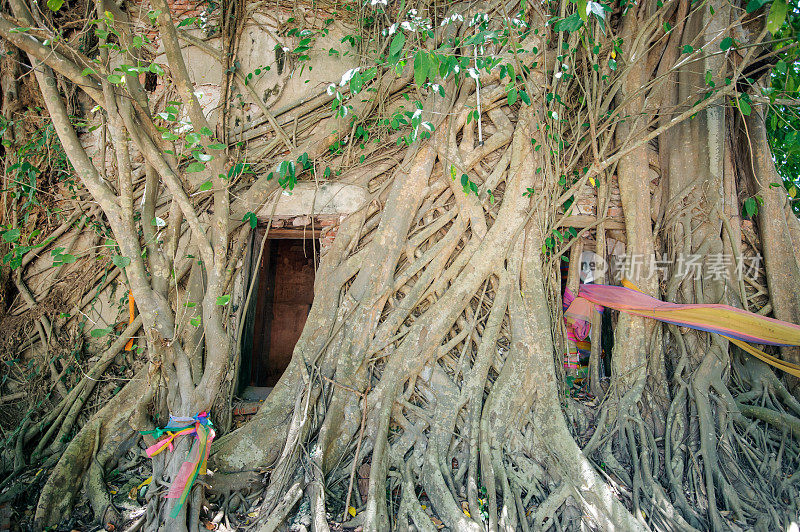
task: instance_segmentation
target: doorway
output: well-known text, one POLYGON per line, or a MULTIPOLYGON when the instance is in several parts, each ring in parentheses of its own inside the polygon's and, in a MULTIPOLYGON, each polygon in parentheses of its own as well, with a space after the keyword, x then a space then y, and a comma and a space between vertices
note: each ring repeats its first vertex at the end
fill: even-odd
POLYGON ((297 238, 302 232, 270 230, 261 260, 257 267, 256 291, 251 302, 252 333, 244 338, 242 365, 240 373, 240 390, 247 387, 258 395, 274 387, 289 364, 296 344, 301 334, 313 302, 314 293, 315 263, 319 256, 319 240, 315 238, 297 238))

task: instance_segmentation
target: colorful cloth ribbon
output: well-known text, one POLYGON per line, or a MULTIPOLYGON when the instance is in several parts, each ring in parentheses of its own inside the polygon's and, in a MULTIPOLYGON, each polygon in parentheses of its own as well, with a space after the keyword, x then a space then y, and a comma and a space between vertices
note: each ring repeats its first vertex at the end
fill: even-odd
POLYGON ((212 442, 215 436, 213 425, 206 412, 200 412, 197 416, 191 417, 170 416, 168 424, 164 427, 149 431, 141 431, 141 435, 150 435, 157 439, 166 434, 167 436, 146 449, 147 456, 152 457, 166 449, 173 450, 173 441, 178 437, 192 434, 196 435, 188 456, 181 466, 169 489, 166 498, 179 498, 178 502, 171 513, 172 518, 176 517, 185 503, 197 476, 207 474, 207 462, 212 442))
POLYGON ((634 288, 632 284, 626 283, 630 287, 603 285, 582 285, 577 300, 582 298, 596 304, 638 316, 699 330, 720 334, 748 353, 777 368, 800 378, 800 366, 783 361, 745 343, 746 342, 779 346, 800 346, 800 326, 790 323, 749 312, 723 304, 676 304, 659 300, 645 294, 634 288))
POLYGON ((567 326, 567 334, 570 340, 577 342, 583 340, 588 337, 591 329, 591 313, 593 309, 602 313, 603 307, 599 305, 594 305, 586 299, 581 297, 576 298, 572 292, 567 288, 564 293, 563 302, 564 319, 567 326))
POLYGON ((591 344, 587 339, 591 331, 592 311, 602 312, 603 307, 594 304, 583 298, 576 298, 568 288, 564 291, 563 301, 564 321, 566 326, 567 336, 571 342, 567 347, 568 351, 564 356, 563 367, 567 370, 565 375, 568 385, 569 394, 582 383, 588 374, 588 365, 591 349, 591 344))
MULTIPOLYGON (((133 322, 135 318, 135 302, 132 290, 129 290, 128 296, 129 316, 129 324, 133 322)), ((132 336, 128 341, 124 347, 125 351, 129 351, 133 350, 134 343, 134 339, 132 336)))

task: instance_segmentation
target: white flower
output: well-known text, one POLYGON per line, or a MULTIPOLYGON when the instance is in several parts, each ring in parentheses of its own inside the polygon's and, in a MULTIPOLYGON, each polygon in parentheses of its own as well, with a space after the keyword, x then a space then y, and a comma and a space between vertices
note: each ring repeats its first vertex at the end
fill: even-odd
POLYGON ((404 21, 400 24, 401 28, 407 31, 415 31, 415 29, 410 22, 406 21, 404 21))
POLYGON ((386 6, 387 4, 387 0, 371 0, 371 6, 382 5, 386 6))
POLYGON ((360 71, 360 67, 356 67, 356 68, 351 69, 344 73, 342 77, 339 85, 342 86, 346 85, 353 77, 356 73, 360 71))
POLYGON ((391 35, 395 33, 397 29, 397 23, 395 23, 391 25, 388 30, 388 35, 391 35))
POLYGON ((333 96, 336 89, 336 85, 335 83, 331 83, 331 84, 327 86, 326 91, 327 94, 331 96, 333 96))
POLYGON ((605 11, 600 3, 592 1, 587 2, 586 11, 587 16, 593 13, 601 19, 605 20, 605 11))
POLYGON ((558 79, 560 79, 562 77, 563 73, 562 72, 558 72, 555 74, 555 78, 558 79))
POLYGON ((192 124, 186 121, 180 120, 182 121, 179 121, 180 126, 175 129, 175 133, 178 134, 182 134, 193 130, 193 128, 192 124))
POLYGON ((558 113, 554 111, 552 111, 550 112, 552 119, 556 120, 557 118, 558 120, 558 113))
POLYGON ((474 15, 469 24, 469 27, 475 26, 477 24, 488 21, 488 15, 485 13, 479 13, 475 15, 474 15))
POLYGON ((420 116, 421 116, 422 110, 420 109, 416 109, 413 114, 412 117, 412 121, 420 116))
POLYGON ((457 20, 461 22, 463 22, 464 19, 462 15, 458 13, 456 13, 446 18, 442 21, 441 26, 444 26, 448 24, 457 20))
POLYGON ((468 71, 469 76, 477 80, 479 79, 480 75, 477 69, 473 68, 469 68, 468 71))

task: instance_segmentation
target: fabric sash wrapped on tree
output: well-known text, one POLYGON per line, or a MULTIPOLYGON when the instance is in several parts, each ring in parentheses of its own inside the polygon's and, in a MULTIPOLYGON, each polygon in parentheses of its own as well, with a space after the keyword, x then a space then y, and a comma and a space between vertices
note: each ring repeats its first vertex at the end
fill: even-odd
POLYGON ((632 288, 621 286, 599 285, 582 285, 577 298, 573 301, 568 310, 574 317, 591 321, 591 310, 586 310, 586 305, 575 305, 580 299, 630 314, 703 331, 720 334, 748 353, 777 368, 800 378, 800 366, 779 359, 749 345, 744 342, 780 346, 800 346, 800 326, 746 311, 723 304, 678 304, 661 301, 632 288))
POLYGON ((576 298, 572 292, 567 288, 564 292, 563 301, 564 319, 567 326, 567 334, 570 340, 576 343, 586 339, 589 335, 591 328, 591 312, 593 308, 600 314, 603 310, 602 306, 593 304, 585 298, 576 298))
POLYGON ((200 412, 197 416, 191 417, 170 416, 168 424, 164 427, 149 431, 141 431, 141 435, 150 435, 157 439, 166 434, 167 436, 146 449, 147 456, 152 457, 165 449, 174 450, 173 441, 178 437, 192 434, 196 435, 186 461, 182 465, 172 483, 166 497, 179 499, 170 515, 175 519, 185 503, 197 476, 206 474, 208 458, 212 442, 215 436, 212 424, 206 412, 200 412))
POLYGON ((565 355, 563 365, 567 373, 566 377, 569 389, 581 384, 588 374, 588 362, 591 350, 591 344, 587 339, 591 330, 591 313, 593 309, 600 313, 604 309, 600 306, 596 305, 583 298, 576 298, 567 287, 564 292, 563 301, 564 320, 568 338, 571 342, 567 347, 568 351, 565 355))

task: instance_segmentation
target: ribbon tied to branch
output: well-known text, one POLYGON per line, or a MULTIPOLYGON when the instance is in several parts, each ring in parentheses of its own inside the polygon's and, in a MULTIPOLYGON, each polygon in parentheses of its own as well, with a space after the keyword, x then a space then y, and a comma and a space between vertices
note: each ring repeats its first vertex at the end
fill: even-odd
POLYGON ((175 498, 179 499, 171 513, 172 518, 176 517, 185 503, 197 476, 207 474, 207 462, 212 442, 215 436, 212 423, 207 413, 203 411, 196 416, 190 417, 174 416, 170 415, 169 421, 165 427, 149 431, 141 431, 141 435, 148 435, 158 438, 165 437, 146 449, 147 456, 153 457, 165 449, 172 451, 174 447, 173 443, 176 438, 193 434, 196 435, 186 460, 182 464, 167 493, 166 498, 175 498))

